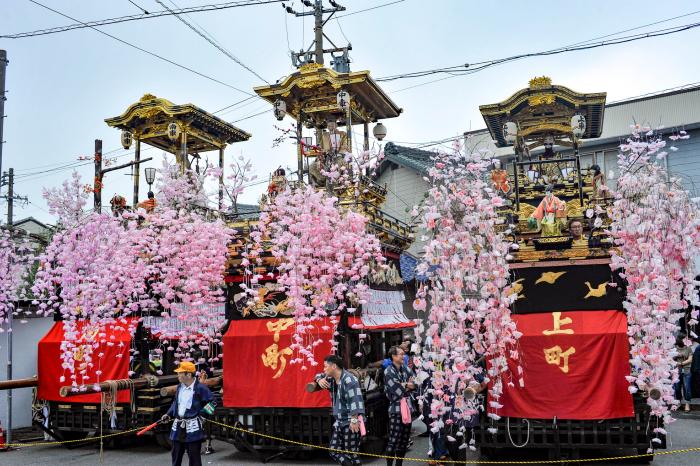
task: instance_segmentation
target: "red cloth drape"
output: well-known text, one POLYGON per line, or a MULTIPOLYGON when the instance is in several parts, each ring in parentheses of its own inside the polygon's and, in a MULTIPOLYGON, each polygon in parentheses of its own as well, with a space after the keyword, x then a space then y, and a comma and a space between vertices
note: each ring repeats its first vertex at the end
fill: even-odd
POLYGON ((348 317, 348 325, 351 329, 358 330, 392 330, 417 327, 417 325, 414 321, 410 320, 406 321, 407 322, 390 323, 383 325, 365 325, 360 317, 348 317))
MULTIPOLYGON (((64 339, 64 331, 63 322, 56 322, 46 335, 38 343, 38 378, 39 382, 37 398, 43 400, 82 403, 100 403, 100 393, 83 395, 68 398, 60 396, 59 391, 61 386, 70 385, 70 373, 62 368, 61 349, 61 344, 64 339), (60 382, 61 375, 66 377, 64 382, 60 382)), ((108 380, 128 378, 129 362, 130 356, 129 352, 132 336, 128 330, 128 324, 108 325, 104 330, 104 336, 100 336, 100 340, 104 339, 105 343, 100 343, 97 348, 92 351, 94 355, 104 353, 101 358, 94 357, 94 368, 88 369, 89 383, 108 380), (98 377, 95 373, 98 369, 103 373, 98 377)), ((130 394, 129 390, 118 391, 117 402, 122 403, 130 403, 130 394)), ((127 318, 130 323, 132 318, 127 318)))
POLYGON ((319 365, 302 370, 302 364, 291 364, 290 360, 295 357, 289 349, 294 328, 291 318, 271 319, 233 320, 223 340, 225 350, 223 367, 224 371, 223 404, 227 407, 285 407, 314 408, 331 406, 330 397, 327 391, 309 393, 305 391, 305 385, 312 380, 315 374, 321 372, 323 358, 330 353, 331 347, 330 343, 334 329, 332 324, 327 319, 316 322, 314 333, 323 342, 315 347, 314 354, 319 365))
POLYGON ((515 364, 510 364, 514 387, 504 383, 504 393, 501 399, 502 408, 496 412, 502 416, 539 419, 569 419, 584 420, 629 417, 634 415, 632 397, 628 390, 629 382, 624 378, 630 374, 626 315, 619 311, 571 311, 571 312, 512 315, 519 329, 523 334, 519 342, 523 371, 524 387, 519 387, 515 364))

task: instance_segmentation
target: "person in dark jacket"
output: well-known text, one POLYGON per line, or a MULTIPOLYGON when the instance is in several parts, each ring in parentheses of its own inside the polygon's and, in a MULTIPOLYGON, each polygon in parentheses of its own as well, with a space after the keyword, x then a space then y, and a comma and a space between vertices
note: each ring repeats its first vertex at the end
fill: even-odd
POLYGON ((201 466, 201 446, 205 436, 200 415, 213 413, 214 408, 212 394, 208 387, 200 383, 195 377, 196 367, 192 362, 183 361, 175 371, 178 375, 179 384, 172 405, 162 419, 166 423, 170 418, 174 419, 170 435, 172 443, 172 466, 181 466, 185 452, 187 452, 190 466, 201 466))
POLYGON ((324 360, 324 372, 316 376, 315 380, 319 387, 330 391, 332 402, 332 410, 334 421, 330 445, 331 450, 330 455, 333 460, 342 466, 359 466, 361 462, 357 454, 360 444, 361 432, 360 423, 363 421, 359 418, 364 414, 364 401, 358 379, 352 374, 344 369, 342 358, 335 355, 329 355, 324 360))
POLYGON ((415 390, 416 386, 413 380, 413 373, 404 363, 404 351, 401 347, 395 346, 388 351, 392 362, 384 371, 384 390, 389 402, 389 424, 388 441, 386 449, 386 455, 393 458, 387 458, 387 466, 402 466, 410 438, 412 422, 403 423, 401 409, 401 400, 405 398, 410 408, 410 392, 415 390), (393 457, 397 458, 394 463, 393 457))
POLYGON ((690 346, 686 346, 684 335, 679 335, 676 340, 676 348, 677 354, 674 358, 678 369, 678 376, 679 380, 673 386, 676 398, 679 402, 682 398, 684 402, 684 411, 689 412, 691 399, 691 367, 693 356, 693 352, 690 346))
POLYGON ((700 397, 700 341, 696 337, 695 341, 691 365, 690 369, 691 375, 691 393, 693 398, 700 397))

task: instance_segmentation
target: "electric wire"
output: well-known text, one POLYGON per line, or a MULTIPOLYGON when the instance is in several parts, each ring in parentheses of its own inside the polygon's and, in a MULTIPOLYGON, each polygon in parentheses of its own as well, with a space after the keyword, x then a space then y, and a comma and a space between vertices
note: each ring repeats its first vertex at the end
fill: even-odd
POLYGON ((616 45, 651 38, 674 34, 696 28, 700 26, 700 22, 697 22, 648 32, 625 36, 619 38, 592 43, 587 41, 575 46, 565 46, 543 51, 526 53, 472 63, 464 64, 387 76, 375 78, 377 82, 385 82, 403 79, 423 77, 436 74, 451 74, 446 79, 475 73, 496 65, 532 57, 547 56, 577 51, 588 50, 608 46, 616 45))
MULTIPOLYGON (((172 60, 150 51, 99 29, 93 26, 87 26, 92 29, 123 44, 147 54, 192 73, 209 80, 225 86, 247 95, 254 95, 248 92, 222 81, 207 75, 185 65, 180 64, 172 60)), ((35 0, 27 0, 43 8, 74 21, 80 22, 80 21, 68 15, 57 10, 42 4, 35 0)))
MULTIPOLYGON (((72 30, 98 26, 102 26, 132 21, 155 18, 174 14, 165 10, 161 11, 150 12, 147 14, 131 15, 86 22, 82 22, 71 18, 76 23, 68 25, 18 33, 0 35, 0 38, 11 39, 25 38, 64 32, 72 30)), ((285 0, 240 0, 225 3, 205 5, 196 7, 190 7, 174 10, 176 14, 184 14, 215 11, 239 7, 263 5, 274 3, 280 3, 285 0)))
POLYGON ((395 1, 394 1, 379 5, 361 10, 356 11, 342 15, 335 17, 338 18, 342 18, 369 11, 388 6, 403 2, 406 0, 397 0, 395 1))
POLYGON ((261 112, 246 116, 236 120, 231 121, 231 123, 234 123, 250 119, 267 113, 272 112, 272 109, 268 109, 261 112))
POLYGON ((160 0, 155 0, 156 2, 169 11, 173 12, 173 15, 180 21, 227 57, 258 78, 268 84, 270 83, 264 78, 234 55, 228 50, 219 44, 207 33, 203 32, 188 21, 179 14, 176 13, 160 0))
POLYGON ((230 111, 237 110, 248 105, 253 102, 249 102, 248 104, 240 105, 255 98, 259 95, 253 95, 247 98, 226 106, 211 113, 216 114, 220 113, 225 114, 230 111), (232 107, 239 107, 235 109, 232 107))
POLYGON ((150 13, 148 11, 137 4, 132 0, 126 0, 141 11, 146 15, 149 15, 150 13))
MULTIPOLYGON (((54 169, 41 171, 19 175, 16 177, 16 181, 25 183, 27 182, 45 178, 57 173, 74 170, 81 167, 94 165, 94 161, 91 160, 87 161, 78 161, 78 163, 74 165, 59 167, 54 169)), ((132 152, 127 152, 110 158, 114 160, 129 156, 134 154, 133 150, 132 152)), ((141 153, 154 149, 154 147, 147 147, 141 150, 141 153)), ((103 153, 103 160, 105 157, 106 153, 103 153)))

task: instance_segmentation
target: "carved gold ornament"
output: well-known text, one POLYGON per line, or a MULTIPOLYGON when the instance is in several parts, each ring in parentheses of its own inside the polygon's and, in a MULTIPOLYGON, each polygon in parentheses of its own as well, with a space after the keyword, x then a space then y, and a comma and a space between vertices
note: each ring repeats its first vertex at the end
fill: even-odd
POLYGON ((570 199, 566 204, 566 212, 568 218, 577 217, 583 217, 583 209, 580 205, 579 199, 570 199))
POLYGON ((588 287, 589 291, 583 299, 587 299, 593 297, 599 298, 605 296, 607 292, 606 285, 607 287, 607 282, 603 282, 596 287, 592 287, 590 282, 585 282, 585 285, 588 287))
POLYGON ((544 283, 542 282, 549 284, 554 284, 558 278, 559 278, 567 272, 543 272, 541 276, 537 280, 534 284, 544 283))
POLYGON ((529 82, 529 86, 531 89, 535 89, 551 87, 552 83, 552 82, 551 78, 544 76, 540 76, 542 77, 536 77, 530 80, 529 82))
POLYGON ((528 102, 530 106, 550 105, 555 102, 555 94, 543 94, 541 95, 537 95, 529 97, 528 102))

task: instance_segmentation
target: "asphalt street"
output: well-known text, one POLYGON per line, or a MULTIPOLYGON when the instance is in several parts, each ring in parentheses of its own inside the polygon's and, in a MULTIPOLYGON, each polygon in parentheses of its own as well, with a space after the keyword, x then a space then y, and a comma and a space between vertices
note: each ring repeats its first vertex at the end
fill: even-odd
MULTIPOLYGON (((100 464, 126 466, 158 466, 170 464, 170 453, 158 446, 149 437, 125 446, 113 445, 104 449, 101 464, 98 442, 70 450, 60 446, 47 446, 25 447, 7 452, 0 452, 0 465, 32 465, 91 466, 100 464)), ((678 420, 670 426, 669 448, 660 452, 700 447, 700 416, 678 414, 678 420)), ((215 453, 203 457, 203 465, 230 466, 242 464, 262 464, 259 458, 249 453, 238 452, 232 445, 221 442, 214 442, 215 453)), ((700 451, 658 455, 652 463, 658 466, 687 466, 700 464, 700 451)), ((330 466, 334 464, 329 459, 326 452, 320 451, 307 458, 301 459, 282 458, 273 460, 267 464, 278 465, 296 465, 309 464, 330 466)), ((499 459, 507 461, 519 460, 532 461, 536 465, 538 460, 546 459, 546 452, 533 452, 521 450, 515 450, 499 459)), ((408 454, 411 458, 423 459, 427 457, 428 442, 426 438, 416 437, 414 446, 408 454)), ((588 462, 579 464, 627 465, 643 463, 626 460, 622 461, 588 462)), ((382 466, 386 463, 383 459, 363 458, 363 464, 382 466)), ((477 452, 469 456, 470 465, 479 460, 477 452)), ((427 464, 423 461, 404 461, 405 465, 427 464)), ((619 455, 619 451, 610 451, 598 456, 612 456, 619 455)), ((422 433, 423 427, 415 423, 415 434, 422 433)))

